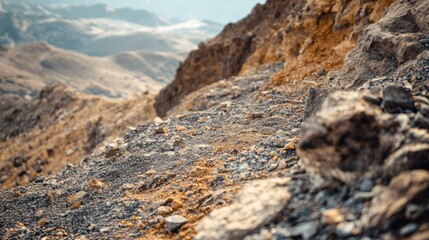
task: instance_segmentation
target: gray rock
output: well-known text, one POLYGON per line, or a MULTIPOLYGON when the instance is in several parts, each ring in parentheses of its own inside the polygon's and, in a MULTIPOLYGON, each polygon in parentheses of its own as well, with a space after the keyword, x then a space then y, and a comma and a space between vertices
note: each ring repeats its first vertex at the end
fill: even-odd
POLYGON ((188 221, 187 219, 180 215, 171 215, 173 216, 166 217, 165 220, 167 227, 167 228, 170 232, 174 232, 180 229, 183 225, 187 223, 188 221))
POLYGON ((278 168, 278 164, 277 163, 273 163, 273 165, 272 163, 268 169, 268 171, 271 171, 269 172, 276 170, 278 168))
POLYGON ((425 209, 421 206, 414 204, 408 204, 405 211, 405 215, 407 219, 414 220, 418 218, 424 213, 425 209))
POLYGON ((347 237, 351 235, 352 235, 353 231, 355 227, 355 223, 351 222, 344 222, 346 223, 341 223, 337 225, 335 233, 340 237, 347 237))
POLYGON ((214 210, 209 216, 203 219, 197 227, 197 231, 196 240, 228 240, 241 239, 245 236, 251 233, 260 227, 269 223, 282 211, 290 199, 290 195, 286 187, 289 181, 288 177, 283 179, 271 179, 255 181, 243 188, 236 200, 232 205, 219 209, 214 210))
POLYGON ((379 107, 364 100, 361 94, 353 92, 336 92, 328 97, 323 104, 320 112, 314 117, 308 120, 303 126, 298 147, 298 153, 307 172, 313 175, 322 177, 327 180, 338 180, 344 182, 354 181, 356 178, 375 170, 376 167, 382 165, 381 152, 397 141, 394 131, 386 133, 386 141, 382 141, 379 130, 389 119, 393 119, 393 117, 383 113, 379 107))
POLYGON ((110 232, 111 229, 108 227, 103 227, 99 229, 99 232, 102 233, 106 233, 110 232))
POLYGON ((414 223, 410 223, 401 228, 399 233, 400 233, 401 236, 408 236, 415 232, 418 228, 418 225, 414 223))
POLYGON ((410 90, 410 89, 404 87, 398 84, 392 84, 383 89, 383 104, 386 109, 390 112, 395 112, 398 108, 403 109, 415 109, 414 103, 413 96, 410 90))
POLYGON ((174 151, 175 149, 175 140, 171 139, 170 139, 168 140, 167 140, 163 146, 163 150, 166 151, 174 151))
MULTIPOLYGON (((392 179, 388 187, 378 194, 377 198, 372 200, 372 205, 369 209, 368 213, 364 215, 361 221, 367 227, 376 227, 385 226, 389 227, 394 222, 399 220, 406 221, 404 213, 406 211, 407 205, 429 190, 429 172, 424 170, 414 170, 403 173, 392 179)), ((405 234, 410 231, 411 226, 408 226, 402 230, 405 234)))
POLYGON ((422 39, 418 42, 421 44, 427 46, 429 45, 429 39, 422 39))
POLYGON ((317 232, 317 226, 315 223, 311 222, 306 222, 308 223, 303 223, 296 226, 292 229, 291 234, 292 237, 301 237, 304 239, 311 239, 317 232))
POLYGON ((363 192, 370 192, 374 184, 372 180, 368 179, 364 179, 360 182, 359 189, 363 192))

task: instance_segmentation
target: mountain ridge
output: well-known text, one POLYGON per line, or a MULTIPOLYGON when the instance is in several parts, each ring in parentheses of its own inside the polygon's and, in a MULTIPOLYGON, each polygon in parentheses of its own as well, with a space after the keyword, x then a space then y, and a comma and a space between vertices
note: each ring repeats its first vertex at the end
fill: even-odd
POLYGON ((105 56, 126 51, 153 51, 176 52, 186 52, 195 48, 199 42, 203 41, 219 32, 222 25, 212 22, 199 20, 176 22, 170 21, 144 10, 134 10, 130 8, 122 8, 116 9, 104 4, 92 5, 50 6, 11 2, 6 1, 3 5, 4 12, 0 18, 1 25, 0 32, 0 45, 13 45, 38 41, 45 41, 50 44, 61 48, 80 52, 95 56, 105 56), (114 42, 123 44, 115 44, 116 48, 110 48, 114 42))
POLYGON ((173 77, 175 69, 184 56, 172 53, 122 53, 114 56, 103 58, 96 58, 61 49, 42 43, 32 43, 14 48, 6 49, 0 53, 0 62, 3 70, 0 74, 0 90, 2 94, 11 94, 37 96, 44 86, 55 83, 62 83, 67 84, 84 93, 102 96, 109 98, 130 98, 140 94, 145 91, 156 92, 173 77))

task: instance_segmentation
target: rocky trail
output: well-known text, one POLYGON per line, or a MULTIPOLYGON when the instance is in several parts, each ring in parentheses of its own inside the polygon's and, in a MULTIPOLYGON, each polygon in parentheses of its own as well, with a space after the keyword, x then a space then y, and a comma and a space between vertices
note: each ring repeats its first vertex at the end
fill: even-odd
MULTIPOLYGON (((398 1, 390 7, 379 21, 363 30, 356 47, 345 57, 343 66, 333 71, 320 71, 300 81, 284 79, 282 84, 277 84, 280 71, 288 70, 288 62, 263 64, 255 70, 249 70, 237 76, 197 86, 198 90, 189 93, 179 100, 168 98, 169 91, 183 91, 180 79, 166 90, 168 94, 157 98, 155 106, 169 105, 161 114, 167 116, 134 128, 124 136, 106 145, 75 165, 71 164, 62 173, 38 178, 27 186, 0 192, 0 233, 4 239, 163 239, 231 240, 236 239, 256 240, 325 239, 429 239, 429 26, 427 22, 428 0, 414 1, 398 1)), ((259 6, 259 11, 271 9, 259 6)), ((211 51, 208 45, 202 51, 211 51)), ((323 12, 334 11, 333 7, 323 12)))
POLYGON ((297 162, 295 151, 295 134, 303 119, 290 113, 300 111, 303 106, 301 96, 286 96, 281 90, 265 91, 263 97, 254 94, 269 80, 272 70, 262 70, 252 76, 240 77, 228 82, 220 82, 210 87, 210 91, 202 97, 215 106, 206 110, 178 115, 168 120, 158 120, 153 123, 141 126, 127 134, 124 138, 106 146, 106 150, 99 155, 88 157, 76 166, 71 166, 61 174, 39 179, 28 187, 15 189, 1 194, 1 224, 9 229, 5 234, 10 237, 17 236, 27 238, 51 236, 76 238, 81 235, 93 238, 116 236, 120 238, 129 237, 141 237, 149 239, 176 237, 191 237, 198 220, 213 209, 229 204, 233 201, 235 193, 244 181, 271 176, 284 176, 297 162), (177 236, 168 232, 162 217, 173 213, 184 216, 188 221, 177 236), (283 149, 290 142, 290 150, 283 149))

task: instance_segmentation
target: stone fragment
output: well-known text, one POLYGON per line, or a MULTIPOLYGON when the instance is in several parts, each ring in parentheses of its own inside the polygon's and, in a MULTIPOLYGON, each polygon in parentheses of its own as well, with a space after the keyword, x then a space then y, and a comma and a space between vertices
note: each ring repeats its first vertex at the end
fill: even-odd
POLYGON ((344 217, 341 214, 340 210, 338 209, 330 209, 322 212, 322 222, 329 225, 335 225, 340 223, 344 221, 344 217))
POLYGON ((337 236, 345 238, 346 237, 348 237, 352 235, 356 235, 360 233, 360 230, 357 228, 355 223, 353 222, 345 222, 337 225, 336 228, 335 232, 337 236))
POLYGON ((302 223, 292 228, 291 232, 291 236, 294 237, 302 237, 302 239, 312 239, 312 238, 317 232, 317 226, 315 223, 311 222, 304 222, 306 223, 302 223))
POLYGON ((420 38, 419 43, 427 47, 429 47, 429 39, 425 38, 421 39, 420 38))
POLYGON ((41 209, 37 211, 36 211, 35 215, 33 215, 39 218, 43 216, 44 215, 44 211, 41 209))
POLYGON ((92 189, 96 189, 98 190, 106 187, 106 185, 102 180, 98 179, 93 179, 88 182, 88 187, 92 189))
POLYGON ((359 187, 362 192, 370 192, 374 184, 372 180, 368 179, 363 179, 360 183, 359 187))
POLYGON ((94 231, 96 229, 97 225, 95 224, 90 224, 90 226, 88 228, 89 231, 94 231))
POLYGON ((113 142, 106 145, 105 147, 104 156, 109 159, 115 160, 119 157, 124 155, 126 151, 125 148, 124 144, 124 140, 120 138, 116 138, 113 142))
POLYGON ((180 200, 174 199, 176 200, 174 200, 170 203, 170 207, 174 210, 178 210, 179 209, 183 206, 183 202, 180 200))
POLYGON ((186 127, 182 126, 176 126, 176 131, 178 132, 182 132, 186 130, 186 127))
POLYGON ((187 219, 180 215, 171 215, 173 216, 166 217, 165 220, 166 225, 168 230, 171 232, 175 232, 180 229, 183 225, 185 225, 188 221, 187 219))
POLYGON ((383 113, 380 107, 368 102, 363 99, 361 93, 351 92, 336 92, 328 97, 323 104, 320 112, 306 122, 302 129, 298 149, 298 153, 307 172, 316 177, 320 177, 326 180, 335 180, 346 183, 355 181, 355 180, 364 176, 368 178, 379 175, 378 170, 385 168, 384 162, 386 158, 397 146, 401 144, 405 137, 402 131, 401 122, 404 118, 396 118, 392 115, 387 113, 383 113))
POLYGON ((82 199, 86 194, 86 192, 84 191, 80 191, 75 194, 68 197, 67 200, 70 203, 74 203, 82 199))
POLYGON ((424 207, 414 204, 408 204, 406 208, 405 215, 406 218, 410 220, 414 220, 418 218, 424 213, 425 209, 424 207))
POLYGON ((395 112, 400 110, 401 109, 415 109, 415 107, 412 93, 411 93, 410 89, 404 87, 398 84, 392 84, 383 89, 383 106, 390 112, 395 112))
POLYGON ((268 169, 269 172, 273 171, 277 169, 279 165, 276 163, 274 163, 270 165, 268 169))
POLYGON ((148 176, 157 174, 157 171, 152 169, 150 170, 149 170, 144 174, 147 175, 148 175, 148 176))
POLYGON ((82 235, 80 236, 79 236, 75 239, 78 240, 89 240, 91 239, 86 236, 82 235))
POLYGON ((283 170, 287 168, 287 164, 285 160, 280 160, 278 163, 278 170, 283 170))
POLYGON ((40 227, 44 227, 47 223, 49 221, 45 218, 41 218, 43 219, 39 220, 38 224, 40 227))
POLYGON ((81 206, 81 202, 77 201, 79 202, 76 202, 72 205, 71 210, 75 210, 80 208, 81 206))
POLYGON ((418 229, 418 225, 414 223, 410 223, 401 228, 399 232, 401 236, 408 236, 414 233, 418 229))
POLYGON ((373 201, 373 203, 367 214, 365 214, 362 220, 363 225, 374 227, 382 226, 387 227, 393 223, 401 220, 407 223, 406 210, 409 203, 417 204, 423 200, 420 196, 421 196, 429 191, 429 172, 425 170, 414 170, 412 171, 405 172, 393 178, 389 186, 380 193, 373 201))
POLYGON ((108 227, 103 227, 99 229, 100 234, 101 233, 104 233, 105 234, 110 232, 112 230, 108 227))
POLYGON ((286 187, 290 179, 286 178, 284 179, 271 179, 255 181, 243 188, 236 200, 232 205, 219 209, 213 211, 198 224, 197 229, 197 234, 195 239, 200 240, 208 240, 221 239, 226 240, 241 239, 261 226, 267 224, 277 216, 283 209, 290 199, 290 195, 286 187))
POLYGON ((162 206, 157 209, 157 214, 162 216, 166 216, 172 213, 173 211, 174 210, 170 207, 162 206))
POLYGON ((297 137, 293 137, 295 138, 290 139, 288 143, 285 145, 284 150, 295 150, 297 145, 297 143, 299 140, 299 138, 297 137))

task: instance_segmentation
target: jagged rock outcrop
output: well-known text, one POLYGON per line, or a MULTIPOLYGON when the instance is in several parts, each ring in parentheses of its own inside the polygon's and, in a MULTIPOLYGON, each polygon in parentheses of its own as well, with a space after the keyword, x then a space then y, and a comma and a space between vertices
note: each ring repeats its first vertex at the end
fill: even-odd
POLYGON ((274 82, 278 84, 285 84, 289 83, 298 84, 307 77, 313 78, 323 76, 330 71, 341 68, 344 59, 347 53, 355 47, 357 38, 365 27, 372 23, 376 22, 383 16, 385 9, 389 7, 395 0, 367 1, 352 1, 312 0, 307 2, 304 8, 299 12, 298 16, 285 26, 285 35, 282 46, 283 50, 284 58, 286 62, 284 70, 280 72, 273 77, 274 82))
POLYGON ((361 35, 357 46, 354 50, 350 52, 345 60, 344 69, 339 73, 335 83, 343 87, 355 89, 365 83, 368 79, 380 77, 391 77, 396 73, 402 73, 405 71, 400 66, 406 66, 407 62, 415 60, 420 53, 429 49, 425 43, 429 37, 429 18, 427 14, 429 10, 429 2, 425 1, 400 1, 392 6, 383 18, 375 24, 369 26, 361 35))
POLYGON ((228 25, 220 35, 206 43, 201 44, 198 50, 192 52, 184 63, 180 66, 173 82, 161 91, 157 98, 155 106, 159 115, 165 116, 167 111, 179 103, 184 96, 211 83, 254 69, 261 65, 276 62, 286 62, 284 70, 273 76, 273 83, 280 84, 297 80, 296 84, 306 77, 318 72, 322 75, 327 71, 340 68, 346 54, 355 47, 357 37, 364 27, 380 19, 385 9, 392 4, 394 0, 370 1, 288 1, 268 0, 265 5, 257 5, 250 15, 238 23, 228 25))
MULTIPOLYGON (((422 112, 422 107, 415 113, 401 104, 404 100, 399 91, 388 92, 392 86, 407 91, 404 87, 397 85, 391 85, 386 88, 382 99, 375 95, 368 95, 350 92, 337 92, 327 98, 320 111, 303 126, 299 149, 299 153, 308 172, 314 175, 319 175, 326 180, 334 179, 349 183, 363 176, 370 178, 381 176, 392 177, 403 171, 424 167, 428 164, 429 148, 429 139, 428 128, 418 126, 416 116, 422 116, 424 120, 429 120, 422 112), (387 111, 391 110, 394 104, 395 114, 391 114, 387 112, 383 112, 381 106, 387 111), (388 100, 391 105, 387 105, 388 100)), ((429 105, 423 104, 425 109, 429 105)), ((429 100, 423 96, 418 97, 429 100)))
MULTIPOLYGON (((370 25, 361 33, 357 46, 347 56, 344 61, 344 67, 338 70, 329 72, 326 76, 315 76, 309 77, 309 81, 316 83, 316 87, 310 85, 310 89, 307 100, 306 117, 310 116, 318 110, 323 100, 328 94, 340 89, 357 90, 368 89, 377 94, 388 83, 395 82, 401 82, 410 69, 417 62, 427 57, 429 48, 427 35, 429 31, 427 23, 429 20, 426 13, 429 8, 429 3, 426 1, 399 1, 390 7, 383 18, 376 23, 370 25)), ((410 83, 416 79, 409 79, 410 83)))
POLYGON ((198 50, 192 51, 184 63, 180 66, 172 83, 162 90, 156 99, 155 108, 160 116, 165 116, 168 110, 177 105, 184 96, 194 91, 212 83, 238 74, 244 69, 243 66, 251 57, 253 64, 249 63, 249 67, 244 68, 253 68, 265 63, 270 63, 283 61, 282 52, 280 47, 283 39, 280 29, 282 25, 297 13, 304 5, 305 1, 287 1, 269 0, 263 5, 259 4, 255 7, 250 15, 237 23, 227 25, 221 33, 213 39, 200 45, 198 50))

